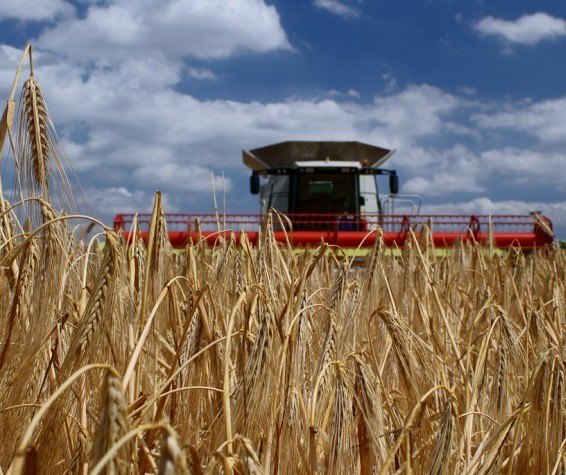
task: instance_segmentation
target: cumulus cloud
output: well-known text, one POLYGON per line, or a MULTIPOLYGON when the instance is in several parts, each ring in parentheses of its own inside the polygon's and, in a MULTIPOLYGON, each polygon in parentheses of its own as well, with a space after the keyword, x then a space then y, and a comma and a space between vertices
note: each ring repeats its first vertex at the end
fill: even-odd
POLYGON ((213 171, 202 166, 191 166, 181 165, 174 163, 162 163, 158 160, 154 164, 141 166, 134 171, 133 178, 139 183, 159 188, 164 185, 173 192, 208 192, 213 188, 227 192, 231 190, 232 184, 230 179, 223 179, 221 175, 214 176, 213 171))
POLYGON ((544 151, 533 147, 521 148, 509 146, 500 148, 490 147, 483 151, 473 151, 462 145, 457 145, 451 148, 435 149, 423 149, 415 146, 404 150, 404 157, 400 160, 395 159, 395 163, 400 166, 406 178, 401 187, 402 193, 416 193, 428 198, 447 197, 451 195, 471 195, 490 192, 500 193, 505 189, 521 198, 527 192, 531 194, 533 189, 544 189, 546 194, 559 196, 566 192, 566 154, 560 150, 544 151))
POLYGON ((529 15, 525 15, 513 21, 496 18, 490 16, 482 19, 475 25, 475 30, 482 34, 487 35, 499 36, 512 43, 527 44, 532 45, 546 39, 553 38, 566 35, 566 23, 565 19, 553 17, 545 13, 539 12, 529 15))
MULTIPOLYGON (((449 147, 450 140, 437 147, 422 147, 421 141, 431 137, 447 137, 447 118, 471 106, 465 100, 428 85, 414 85, 391 95, 377 96, 372 103, 362 104, 329 99, 316 101, 302 100, 266 103, 219 100, 203 101, 163 86, 161 91, 139 90, 134 83, 123 82, 121 90, 113 89, 114 78, 106 77, 100 72, 83 82, 79 73, 68 74, 68 66, 62 66, 63 72, 54 67, 41 72, 47 83, 55 87, 63 74, 68 79, 65 95, 56 95, 57 87, 43 92, 64 141, 64 146, 81 180, 92 191, 87 194, 108 222, 116 212, 150 209, 155 189, 160 189, 168 199, 168 211, 208 211, 212 205, 212 169, 215 173, 214 183, 218 194, 222 189, 232 197, 229 201, 232 210, 237 196, 247 196, 247 174, 241 163, 240 150, 286 140, 356 140, 399 149, 389 165, 401 171, 401 193, 420 193, 426 202, 465 195, 470 197, 515 184, 544 185, 547 192, 563 193, 566 180, 566 154, 557 147, 552 153, 506 147, 501 149, 486 142, 484 151, 477 152, 457 143, 449 147), (77 123, 84 124, 83 130, 73 130, 77 123), (222 183, 221 170, 227 174, 222 183)), ((501 123, 510 125, 510 119, 496 121, 497 114, 476 116, 477 131, 499 132, 501 123)), ((549 206, 537 205, 524 200, 522 208, 515 204, 514 212, 539 208, 548 213, 549 206)), ((535 103, 528 107, 534 111, 560 109, 560 103, 539 108, 535 103)))
MULTIPOLYGON (((151 211, 154 194, 140 189, 135 190, 131 189, 127 186, 121 186, 117 187, 98 187, 94 188, 90 187, 84 190, 89 199, 91 206, 99 213, 112 217, 119 213, 142 213, 151 211)), ((169 203, 167 196, 163 196, 163 200, 164 208, 170 211, 177 211, 169 203)))
POLYGON ((566 141, 566 135, 564 132, 566 129, 566 97, 556 99, 543 101, 516 106, 507 107, 507 110, 490 114, 484 113, 473 115, 472 119, 479 127, 487 129, 508 129, 523 132, 536 138, 544 144, 564 144, 566 141))
POLYGON ((432 86, 424 84, 425 85, 411 85, 405 89, 394 94, 376 96, 372 107, 361 117, 365 119, 371 118, 375 124, 385 127, 390 134, 400 134, 406 139, 412 140, 417 137, 438 134, 444 130, 444 119, 454 110, 464 106, 465 102, 459 98, 432 86))
POLYGON ((0 98, 2 102, 9 97, 10 90, 14 79, 14 75, 22 54, 22 50, 6 45, 0 44, 0 98))
POLYGON ((207 68, 202 68, 188 67, 188 73, 190 77, 195 79, 202 80, 212 80, 216 79, 216 76, 213 71, 207 68))
MULTIPOLYGON (((153 191, 160 188, 169 199, 170 209, 197 209, 204 202, 191 204, 187 197, 198 201, 199 194, 209 200, 212 188, 211 169, 216 171, 215 188, 229 193, 248 194, 240 189, 246 173, 241 164, 240 150, 285 140, 356 140, 392 147, 401 145, 404 149, 396 164, 414 172, 416 167, 409 162, 419 154, 412 150, 420 137, 440 134, 444 127, 443 119, 461 106, 460 99, 428 85, 414 85, 391 95, 376 96, 371 103, 350 102, 346 94, 333 99, 299 99, 268 103, 221 100, 199 100, 172 87, 180 73, 180 64, 163 58, 132 58, 111 68, 98 68, 85 74, 85 69, 76 63, 62 62, 35 69, 45 99, 54 118, 65 148, 81 180, 92 189, 111 190, 118 206, 124 190, 136 190, 131 200, 145 209, 150 205, 153 191), (227 172, 226 180, 221 184, 220 170, 227 172), (152 74, 155 69, 161 70, 159 75, 152 74)), ((108 204, 101 208, 109 219, 113 205, 108 204)), ((427 158, 421 157, 418 163, 422 166, 427 158)), ((417 190, 418 181, 414 181, 412 187, 417 190)), ((443 189, 433 184, 431 188, 443 189)))
POLYGON ((317 8, 322 9, 341 16, 350 17, 356 17, 360 15, 360 11, 356 8, 352 7, 341 1, 337 0, 314 0, 314 4, 317 8))
POLYGON ((523 184, 527 183, 531 185, 536 184, 549 188, 553 188, 560 193, 566 192, 566 154, 555 152, 546 152, 530 149, 520 149, 512 147, 505 147, 501 149, 493 149, 483 152, 480 156, 480 162, 483 166, 482 169, 500 175, 500 183, 523 184))
POLYGON ((486 192, 486 183, 482 183, 485 176, 484 171, 478 165, 478 157, 469 149, 461 145, 457 145, 451 148, 442 150, 414 148, 409 150, 406 159, 401 162, 412 177, 404 183, 402 189, 403 193, 415 193, 427 197, 435 197, 453 194, 486 192))
POLYGON ((70 16, 75 13, 75 9, 70 3, 63 0, 28 0, 24 1, 18 0, 3 0, 0 4, 0 22, 4 19, 12 19, 26 21, 40 21, 51 20, 57 17, 70 16))
POLYGON ((388 73, 383 73, 382 78, 385 83, 385 91, 389 93, 393 92, 394 91, 398 88, 398 82, 394 76, 392 74, 388 73))
POLYGON ((38 40, 44 47, 66 55, 76 61, 93 61, 104 62, 133 57, 169 57, 220 58, 247 51, 262 52, 291 48, 276 9, 260 0, 181 0, 177 1, 145 0, 141 2, 132 2, 128 0, 117 0, 111 4, 92 5, 84 18, 69 18, 41 34, 38 40))

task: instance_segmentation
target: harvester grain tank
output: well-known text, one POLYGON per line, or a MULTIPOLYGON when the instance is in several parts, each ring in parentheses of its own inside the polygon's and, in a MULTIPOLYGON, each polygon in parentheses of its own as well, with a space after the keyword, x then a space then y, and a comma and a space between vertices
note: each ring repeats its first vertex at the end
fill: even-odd
MULTIPOLYGON (((502 248, 513 246, 528 248, 540 247, 553 242, 552 224, 549 219, 538 212, 522 215, 424 215, 420 213, 420 196, 399 194, 399 182, 396 170, 381 167, 393 154, 392 150, 357 142, 319 141, 288 141, 241 152, 244 164, 251 169, 250 192, 259 197, 260 211, 256 214, 172 214, 167 216, 170 239, 174 247, 183 247, 189 242, 203 239, 213 246, 220 236, 228 237, 231 231, 246 233, 251 243, 256 245, 271 210, 281 214, 273 221, 274 236, 277 241, 297 247, 313 247, 323 242, 345 248, 372 247, 380 234, 386 247, 403 247, 411 231, 417 236, 425 229, 429 230, 431 239, 436 247, 450 247, 461 241, 470 241, 502 248), (384 180, 389 182, 388 193, 379 192, 384 180)), ((135 215, 120 214, 115 217, 115 228, 129 230, 135 215)), ((149 215, 138 215, 140 237, 145 238, 149 215)))

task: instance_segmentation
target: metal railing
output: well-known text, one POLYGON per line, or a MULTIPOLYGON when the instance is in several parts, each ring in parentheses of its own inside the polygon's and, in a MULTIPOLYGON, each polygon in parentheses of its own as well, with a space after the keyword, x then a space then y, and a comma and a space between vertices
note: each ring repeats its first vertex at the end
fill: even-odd
MULTIPOLYGON (((432 214, 428 215, 412 214, 359 214, 297 213, 263 215, 257 214, 172 213, 166 215, 167 228, 171 231, 216 231, 226 229, 237 231, 255 231, 265 224, 270 215, 275 230, 324 230, 347 231, 369 231, 380 228, 385 232, 405 232, 410 228, 417 232, 426 225, 431 231, 452 232, 532 232, 534 226, 540 223, 535 215, 474 215, 432 214)), ((115 217, 114 228, 128 230, 137 218, 139 230, 147 229, 151 214, 120 214, 115 217)))

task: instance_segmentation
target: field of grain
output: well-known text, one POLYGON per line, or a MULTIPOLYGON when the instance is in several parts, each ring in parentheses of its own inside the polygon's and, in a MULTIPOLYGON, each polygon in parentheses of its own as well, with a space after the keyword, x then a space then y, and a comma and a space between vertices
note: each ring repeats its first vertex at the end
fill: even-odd
POLYGON ((260 245, 253 249, 238 233, 212 250, 198 242, 175 254, 170 248, 159 193, 156 197, 149 244, 126 244, 119 234, 88 217, 74 217, 55 203, 72 201, 67 193, 62 200, 51 199, 59 167, 40 88, 28 79, 12 133, 3 121, 3 135, 13 138, 13 153, 21 164, 24 195, 11 203, 1 197, 0 227, 0 474, 41 473, 387 473, 564 473, 566 432, 565 309, 565 256, 557 247, 526 254, 516 250, 494 254, 478 247, 464 246, 439 256, 426 241, 413 239, 397 256, 387 252, 377 243, 363 268, 352 267, 340 250, 323 247, 302 254, 276 244, 267 224, 260 245))

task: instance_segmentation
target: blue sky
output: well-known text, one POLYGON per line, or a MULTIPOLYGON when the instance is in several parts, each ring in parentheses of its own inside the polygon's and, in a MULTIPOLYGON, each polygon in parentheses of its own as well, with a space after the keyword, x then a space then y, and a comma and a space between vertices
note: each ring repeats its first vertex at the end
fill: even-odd
MULTIPOLYGON (((426 212, 514 213, 538 209, 552 218, 559 236, 566 238, 566 3, 562 1, 388 0, 96 0, 2 0, 0 7, 0 98, 7 98, 25 43, 33 44, 35 72, 64 147, 97 216, 110 223, 114 213, 149 210, 156 189, 163 191, 167 211, 210 211, 213 206, 211 187, 213 171, 217 190, 225 189, 228 212, 256 212, 256 198, 248 194, 248 170, 241 164, 241 150, 286 140, 356 140, 398 150, 387 165, 401 174, 401 192, 422 194, 426 212)), ((2 169, 8 166, 6 153, 2 169)))

